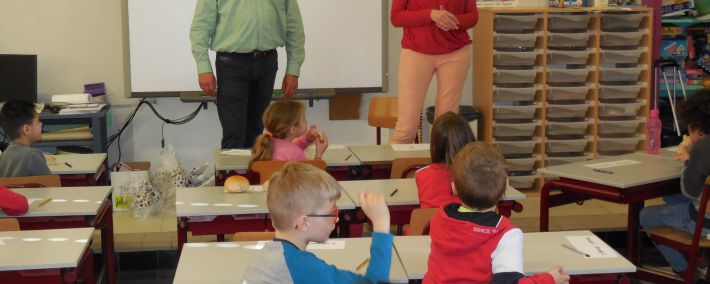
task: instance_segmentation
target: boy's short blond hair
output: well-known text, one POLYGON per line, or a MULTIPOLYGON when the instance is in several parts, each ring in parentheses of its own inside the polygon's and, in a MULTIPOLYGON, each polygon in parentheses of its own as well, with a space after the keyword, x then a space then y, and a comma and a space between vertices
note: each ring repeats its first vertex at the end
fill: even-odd
POLYGON ((342 187, 334 178, 324 171, 312 165, 303 163, 293 162, 287 164, 273 175, 268 181, 267 206, 271 215, 273 226, 278 230, 288 230, 293 229, 293 222, 302 215, 313 214, 315 210, 324 206, 327 202, 336 200, 340 198, 342 187))
POLYGON ((468 144, 458 152, 454 159, 453 167, 454 184, 457 192, 462 202, 472 208, 480 210, 487 209, 495 206, 502 197, 505 192, 507 185, 507 176, 505 159, 501 153, 494 147, 482 142, 473 142, 468 144))

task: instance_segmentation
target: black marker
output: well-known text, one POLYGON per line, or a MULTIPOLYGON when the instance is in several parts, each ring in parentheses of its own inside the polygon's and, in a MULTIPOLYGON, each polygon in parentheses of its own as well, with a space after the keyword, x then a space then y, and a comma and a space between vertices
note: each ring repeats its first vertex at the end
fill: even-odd
POLYGON ((593 171, 606 174, 614 174, 614 172, 600 169, 595 169, 597 168, 593 169, 593 171))

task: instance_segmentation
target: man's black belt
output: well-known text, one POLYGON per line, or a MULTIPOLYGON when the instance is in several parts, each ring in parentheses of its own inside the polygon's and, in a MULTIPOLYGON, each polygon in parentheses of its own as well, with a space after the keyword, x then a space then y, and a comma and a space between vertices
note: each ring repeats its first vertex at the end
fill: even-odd
POLYGON ((272 50, 268 50, 262 51, 257 50, 250 52, 246 53, 226 52, 219 52, 221 53, 225 53, 231 55, 238 56, 249 57, 253 59, 259 59, 276 53, 276 49, 270 49, 272 50))

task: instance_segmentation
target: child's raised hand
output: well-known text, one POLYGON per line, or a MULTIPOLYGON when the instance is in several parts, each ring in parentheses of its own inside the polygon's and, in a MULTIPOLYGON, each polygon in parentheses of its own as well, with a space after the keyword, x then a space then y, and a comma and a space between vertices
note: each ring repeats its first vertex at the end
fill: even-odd
POLYGON ((362 191, 359 195, 359 199, 361 207, 365 214, 372 222, 374 232, 389 233, 390 225, 390 213, 382 193, 370 193, 362 191))
POLYGON ((316 153, 315 158, 320 159, 322 159, 324 152, 327 150, 329 142, 328 143, 328 138, 326 134, 322 132, 319 132, 318 137, 320 138, 316 138, 314 142, 315 143, 316 153))
POLYGON ((570 279, 570 276, 564 272, 562 267, 560 266, 556 266, 547 271, 554 279, 556 284, 560 284, 569 283, 570 279))

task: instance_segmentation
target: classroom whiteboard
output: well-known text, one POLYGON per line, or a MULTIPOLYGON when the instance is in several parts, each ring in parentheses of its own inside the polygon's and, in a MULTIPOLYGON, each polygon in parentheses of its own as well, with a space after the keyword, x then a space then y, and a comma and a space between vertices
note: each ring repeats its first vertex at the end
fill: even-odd
MULTIPOLYGON (((354 90, 377 92, 382 90, 385 72, 386 39, 386 1, 376 0, 299 0, 306 38, 305 50, 306 54, 299 81, 299 89, 329 89, 354 90)), ((128 47, 131 90, 133 97, 171 95, 177 96, 182 92, 198 91, 196 64, 192 56, 189 36, 196 0, 128 0, 126 10, 128 34, 128 47)), ((286 66, 286 57, 284 48, 279 48, 279 69, 274 88, 279 90, 286 66)), ((214 70, 214 52, 210 51, 210 55, 214 70)))

